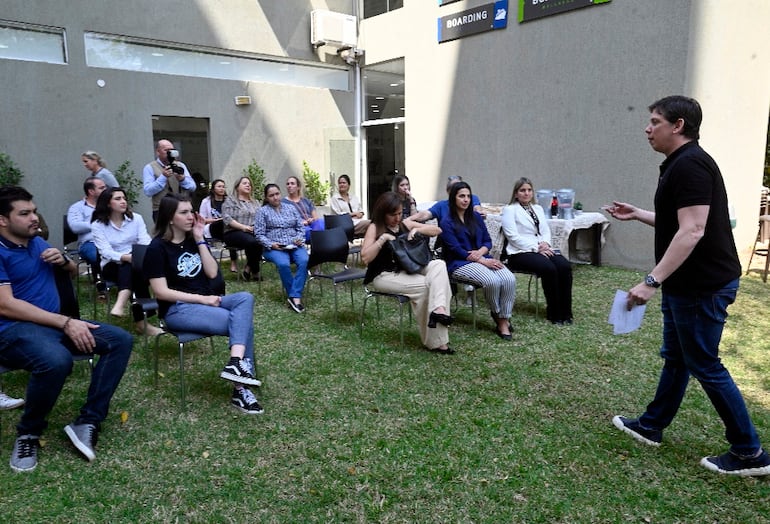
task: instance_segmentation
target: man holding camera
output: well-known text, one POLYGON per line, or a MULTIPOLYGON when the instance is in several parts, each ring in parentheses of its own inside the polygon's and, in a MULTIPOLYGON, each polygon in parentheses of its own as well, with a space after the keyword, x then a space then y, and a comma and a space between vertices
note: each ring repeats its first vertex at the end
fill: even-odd
POLYGON ((143 167, 143 190, 146 196, 151 197, 152 201, 152 210, 153 222, 157 217, 159 204, 163 197, 171 193, 179 193, 191 195, 196 189, 196 184, 185 165, 178 160, 179 154, 170 140, 162 139, 156 143, 156 159, 143 167))

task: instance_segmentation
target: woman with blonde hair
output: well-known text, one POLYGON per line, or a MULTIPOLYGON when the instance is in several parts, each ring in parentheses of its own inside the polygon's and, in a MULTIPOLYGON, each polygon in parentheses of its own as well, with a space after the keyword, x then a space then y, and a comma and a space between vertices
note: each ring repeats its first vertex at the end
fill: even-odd
POLYGON ((81 159, 84 166, 89 172, 89 175, 101 179, 109 187, 118 187, 119 184, 116 178, 111 171, 106 168, 106 164, 101 156, 97 152, 89 150, 81 154, 81 159))
POLYGON ((573 324, 572 301, 572 270, 570 262, 551 246, 551 233, 543 208, 534 202, 534 186, 529 178, 521 178, 515 182, 510 204, 504 207, 502 214, 502 228, 507 244, 503 257, 507 258, 506 264, 512 272, 519 270, 536 273, 541 280, 546 300, 546 316, 554 325, 573 324))
POLYGON ((318 216, 315 206, 310 200, 302 195, 302 185, 298 177, 294 176, 290 176, 286 181, 287 195, 282 201, 293 206, 298 212, 302 219, 305 232, 305 242, 310 244, 310 231, 315 230, 324 230, 324 219, 318 216))
POLYGON ((226 198, 222 206, 222 216, 224 224, 224 231, 223 238, 226 245, 244 249, 247 263, 242 275, 245 280, 261 280, 260 269, 260 262, 263 250, 261 245, 254 236, 254 226, 256 214, 261 206, 259 202, 253 198, 251 181, 248 176, 243 176, 236 180, 232 194, 226 198))

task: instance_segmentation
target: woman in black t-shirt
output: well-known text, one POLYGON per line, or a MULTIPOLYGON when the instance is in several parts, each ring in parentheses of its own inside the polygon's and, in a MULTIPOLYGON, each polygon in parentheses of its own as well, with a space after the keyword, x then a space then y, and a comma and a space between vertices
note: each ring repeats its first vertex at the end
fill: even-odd
POLYGON ((189 199, 173 193, 161 199, 156 225, 156 235, 150 244, 144 259, 143 270, 159 303, 160 316, 170 330, 215 335, 228 335, 230 340, 230 359, 219 376, 235 383, 231 404, 244 413, 253 414, 263 413, 263 409, 247 385, 262 385, 253 375, 253 315, 254 299, 250 293, 244 292, 221 296, 216 283, 220 277, 218 264, 213 257, 203 236, 205 221, 201 216, 194 213, 189 199))

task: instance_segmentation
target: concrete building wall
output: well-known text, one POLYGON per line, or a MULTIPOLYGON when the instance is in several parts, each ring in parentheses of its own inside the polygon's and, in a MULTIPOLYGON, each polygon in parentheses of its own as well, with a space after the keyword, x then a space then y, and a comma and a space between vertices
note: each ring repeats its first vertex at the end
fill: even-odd
MULTIPOLYGON (((756 234, 757 202, 762 173, 770 91, 770 2, 750 0, 728 5, 717 0, 645 0, 619 0, 520 24, 516 20, 516 1, 511 0, 508 28, 437 44, 437 18, 489 3, 481 0, 467 0, 439 7, 436 2, 406 0, 402 9, 363 21, 361 30, 367 65, 404 56, 406 87, 406 170, 419 201, 445 197, 444 180, 450 173, 464 176, 484 202, 508 202, 514 179, 526 175, 540 188, 573 187, 586 210, 594 210, 616 198, 650 208, 662 156, 649 148, 643 132, 648 118, 647 104, 665 95, 683 94, 699 98, 705 111, 701 142, 720 164, 734 205, 738 211, 737 246, 744 251, 756 234)), ((652 266, 652 229, 642 225, 614 223, 607 232, 604 263, 645 269, 652 266)))
MULTIPOLYGON (((82 182, 87 174, 80 161, 80 154, 89 148, 100 152, 112 170, 128 159, 139 178, 143 166, 154 158, 151 115, 209 118, 209 151, 212 176, 233 181, 253 157, 265 170, 267 178, 282 184, 289 175, 301 173, 303 159, 322 174, 328 170, 329 136, 349 135, 355 102, 353 93, 261 83, 217 80, 86 67, 83 33, 91 31, 257 53, 264 55, 319 62, 309 42, 310 11, 316 7, 351 13, 352 0, 274 2, 185 0, 116 2, 99 0, 86 0, 75 3, 32 0, 23 2, 6 2, 0 17, 10 20, 65 28, 69 63, 62 65, 0 59, 3 94, 0 101, 3 124, 0 134, 0 150, 8 153, 25 174, 23 184, 33 193, 50 226, 54 245, 60 243, 61 219, 68 206, 82 196, 82 182), (232 99, 237 95, 252 95, 253 105, 236 107, 232 99), (107 82, 104 88, 97 87, 98 78, 107 82)), ((137 210, 149 219, 149 199, 142 197, 137 210)), ((321 54, 319 60, 344 65, 336 56, 321 54)))

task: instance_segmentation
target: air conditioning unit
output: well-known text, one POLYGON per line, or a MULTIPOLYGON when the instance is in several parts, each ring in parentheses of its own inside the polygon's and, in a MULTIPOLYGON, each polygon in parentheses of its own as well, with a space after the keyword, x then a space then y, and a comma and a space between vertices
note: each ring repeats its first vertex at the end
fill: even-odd
POLYGON ((311 13, 311 44, 316 48, 325 45, 333 46, 339 49, 346 49, 355 48, 357 44, 357 21, 355 16, 346 14, 323 10, 313 10, 311 13))

